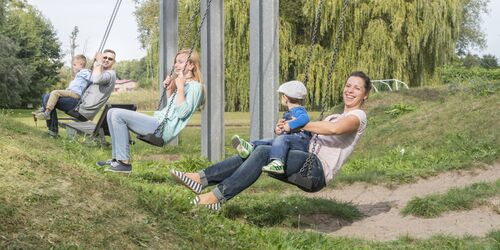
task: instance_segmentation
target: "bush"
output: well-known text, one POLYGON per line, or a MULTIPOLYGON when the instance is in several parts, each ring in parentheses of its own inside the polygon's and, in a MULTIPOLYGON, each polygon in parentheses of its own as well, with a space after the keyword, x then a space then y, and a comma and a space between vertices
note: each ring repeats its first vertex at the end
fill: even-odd
POLYGON ((441 78, 444 84, 456 83, 460 83, 466 81, 474 80, 491 81, 500 81, 500 69, 492 69, 476 68, 472 68, 468 69, 459 67, 446 67, 441 70, 441 78))

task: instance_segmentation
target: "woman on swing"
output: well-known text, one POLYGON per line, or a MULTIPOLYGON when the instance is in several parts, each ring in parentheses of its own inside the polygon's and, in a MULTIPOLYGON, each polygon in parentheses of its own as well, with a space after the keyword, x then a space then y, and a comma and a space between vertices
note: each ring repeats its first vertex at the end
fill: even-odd
POLYGON ((139 135, 153 134, 165 118, 167 120, 162 132, 162 138, 166 144, 177 136, 180 131, 184 128, 196 109, 203 101, 204 87, 202 83, 202 77, 200 69, 200 62, 198 54, 193 50, 189 57, 190 49, 179 50, 175 57, 174 66, 176 78, 169 76, 163 82, 166 90, 167 104, 162 110, 156 111, 152 117, 145 114, 129 110, 115 108, 108 111, 107 118, 112 144, 112 159, 105 161, 100 161, 96 163, 100 167, 108 165, 107 171, 126 173, 130 173, 132 169, 129 145, 130 139, 129 130, 139 135))
MULTIPOLYGON (((327 117, 322 121, 310 122, 302 129, 317 135, 316 149, 313 153, 313 159, 310 170, 313 192, 321 190, 334 177, 352 152, 365 130, 367 121, 365 112, 360 109, 363 103, 368 97, 371 87, 370 79, 366 74, 360 71, 350 73, 343 90, 344 110, 343 114, 334 114, 327 117)), ((174 177, 197 194, 201 193, 202 189, 210 185, 217 185, 212 191, 198 196, 193 200, 193 204, 202 205, 213 210, 218 210, 224 202, 232 198, 253 184, 262 173, 262 167, 268 164, 271 146, 258 146, 247 159, 243 159, 238 155, 232 156, 197 173, 185 173, 173 170, 170 172, 174 177)), ((288 155, 285 176, 290 176, 299 172, 308 157, 308 153, 291 149, 288 155)), ((291 131, 286 122, 282 120, 278 122, 278 127, 286 131, 291 131)), ((313 137, 310 144, 314 143, 315 138, 313 137)))

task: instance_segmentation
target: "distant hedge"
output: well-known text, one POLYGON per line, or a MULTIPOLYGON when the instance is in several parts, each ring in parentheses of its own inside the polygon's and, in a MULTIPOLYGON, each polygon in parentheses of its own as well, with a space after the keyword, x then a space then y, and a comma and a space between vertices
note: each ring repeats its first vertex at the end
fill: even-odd
POLYGON ((475 79, 482 79, 492 81, 500 81, 500 69, 471 68, 470 69, 457 67, 446 67, 441 70, 441 79, 445 84, 454 83, 464 80, 475 79))

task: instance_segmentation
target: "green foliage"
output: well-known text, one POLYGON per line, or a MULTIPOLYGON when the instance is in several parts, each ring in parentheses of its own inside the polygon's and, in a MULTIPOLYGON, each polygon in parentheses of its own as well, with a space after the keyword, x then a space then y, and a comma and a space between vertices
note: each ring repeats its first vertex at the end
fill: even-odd
POLYGON ((485 56, 484 54, 480 62, 480 65, 482 68, 491 69, 499 68, 498 59, 496 56, 490 54, 486 54, 485 56))
POLYGON ((470 83, 485 82, 489 83, 493 81, 500 81, 500 69, 486 69, 477 67, 468 69, 466 68, 452 66, 448 66, 441 69, 440 71, 441 79, 446 84, 454 83, 452 84, 466 83, 470 83))
POLYGON ((481 25, 483 13, 489 13, 488 4, 490 0, 462 0, 463 7, 462 20, 460 24, 460 34, 456 44, 456 50, 458 55, 464 55, 469 53, 473 50, 478 48, 480 49, 486 47, 486 42, 485 35, 481 28, 481 25))
POLYGON ((0 33, 0 96, 3 96, 0 100, 0 107, 4 108, 9 107, 17 107, 21 106, 22 100, 22 93, 24 93, 28 90, 30 74, 28 70, 21 59, 17 58, 16 55, 20 49, 13 41, 0 33))
MULTIPOLYGON (((327 82, 328 66, 332 58, 334 42, 340 15, 342 0, 326 0, 323 9, 317 43, 314 47, 309 72, 308 93, 306 104, 308 108, 318 108, 325 99, 332 105, 341 101, 340 91, 346 76, 353 70, 364 70, 374 79, 396 78, 408 83, 412 86, 423 86, 433 75, 436 68, 450 61, 454 54, 455 43, 459 36, 459 29, 464 12, 464 4, 462 0, 434 1, 424 4, 419 1, 406 1, 402 0, 388 1, 349 1, 346 17, 345 31, 342 35, 337 65, 331 83, 327 82), (325 96, 326 88, 334 88, 330 96, 325 96)), ((243 1, 224 1, 224 18, 225 100, 225 111, 249 111, 249 0, 243 1)), ((306 58, 310 47, 311 30, 319 0, 309 1, 282 0, 280 4, 279 35, 280 61, 280 81, 295 79, 304 79, 306 58)), ((147 61, 151 62, 153 75, 157 77, 158 45, 158 25, 159 5, 157 1, 142 0, 135 13, 139 24, 140 39, 144 47, 148 49, 147 61)), ((179 32, 186 41, 192 41, 195 28, 187 31, 189 17, 198 10, 198 1, 190 0, 179 1, 179 32)), ((195 26, 199 21, 199 14, 195 19, 195 26)))
POLYGON ((493 183, 476 183, 463 188, 455 188, 450 190, 444 194, 434 194, 423 197, 416 197, 411 200, 401 212, 405 215, 413 214, 412 215, 423 217, 436 217, 447 211, 469 210, 479 205, 484 204, 486 198, 497 196, 500 194, 500 179, 493 183))
POLYGON ((18 79, 18 87, 13 86, 12 93, 7 92, 10 96, 10 104, 2 103, 3 106, 12 107, 19 107, 31 103, 38 103, 41 94, 49 87, 55 84, 58 79, 58 71, 62 64, 60 61, 61 56, 60 45, 53 27, 36 9, 22 1, 13 0, 8 3, 7 7, 5 23, 1 29, 3 35, 10 39, 11 43, 18 49, 10 49, 9 55, 14 50, 16 59, 21 61, 23 65, 22 69, 18 66, 18 62, 11 62, 10 65, 14 71, 9 77, 9 84, 18 79))
POLYGON ((385 111, 386 114, 389 114, 393 116, 399 116, 405 113, 407 113, 412 111, 416 108, 415 107, 402 103, 398 103, 400 104, 395 104, 391 106, 389 110, 385 111))
POLYGON ((138 82, 141 87, 149 87, 156 86, 157 82, 154 82, 153 76, 151 74, 151 70, 147 68, 150 66, 146 60, 148 58, 146 57, 139 60, 133 59, 135 60, 129 60, 117 62, 113 67, 120 79, 134 80, 138 82))

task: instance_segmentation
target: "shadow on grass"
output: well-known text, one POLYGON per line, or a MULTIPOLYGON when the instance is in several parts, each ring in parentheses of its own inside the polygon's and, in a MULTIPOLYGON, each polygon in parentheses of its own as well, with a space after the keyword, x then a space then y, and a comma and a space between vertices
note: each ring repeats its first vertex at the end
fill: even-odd
POLYGON ((343 225, 349 224, 358 219, 362 218, 362 213, 352 204, 343 202, 339 202, 332 200, 316 198, 309 198, 304 196, 296 195, 284 197, 279 194, 275 194, 255 195, 250 196, 246 195, 236 197, 226 204, 222 212, 225 217, 235 220, 243 220, 251 224, 261 227, 281 226, 294 228, 309 227, 315 227, 309 223, 317 220, 308 218, 329 218, 343 225), (305 220, 300 218, 306 218, 305 220))

